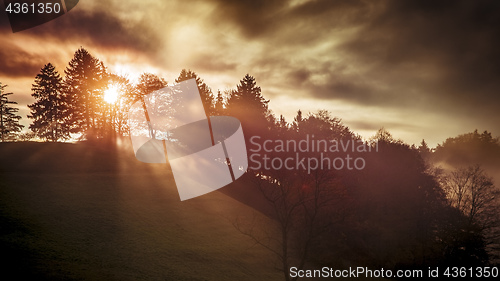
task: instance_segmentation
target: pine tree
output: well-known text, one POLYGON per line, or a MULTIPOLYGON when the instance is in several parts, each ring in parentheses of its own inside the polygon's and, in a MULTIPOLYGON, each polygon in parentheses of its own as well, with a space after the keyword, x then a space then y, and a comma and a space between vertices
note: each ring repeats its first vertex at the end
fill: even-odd
POLYGON ((224 98, 222 94, 219 89, 217 96, 215 100, 214 109, 214 113, 217 115, 224 115, 225 108, 224 107, 224 98))
POLYGON ((88 140, 97 137, 103 128, 105 114, 104 109, 103 92, 108 83, 108 75, 104 66, 98 59, 94 57, 84 48, 80 48, 75 53, 73 58, 69 63, 65 71, 66 76, 64 80, 65 88, 65 93, 70 98, 72 107, 70 117, 72 124, 72 132, 79 133, 83 133, 88 140))
POLYGON ((200 77, 194 72, 190 70, 183 69, 178 78, 174 81, 177 83, 194 78, 196 81, 202 102, 207 116, 215 115, 214 98, 212 91, 200 77))
POLYGON ((238 118, 242 123, 244 131, 250 133, 247 135, 251 136, 269 129, 273 124, 270 122, 271 114, 268 108, 268 104, 269 100, 264 99, 261 93, 261 88, 256 85, 256 79, 248 74, 247 73, 237 86, 237 90, 232 92, 227 102, 227 111, 229 115, 238 118))
POLYGON ((254 77, 246 74, 244 78, 241 80, 239 85, 237 85, 237 90, 233 91, 228 101, 228 108, 232 108, 233 111, 237 111, 242 110, 247 111, 250 115, 254 115, 254 117, 267 118, 268 114, 269 116, 268 103, 269 101, 264 99, 261 93, 261 88, 256 85, 256 81, 254 77))
POLYGON ((18 123, 22 116, 16 115, 19 110, 18 108, 11 107, 12 104, 16 104, 18 102, 10 101, 8 96, 14 93, 5 93, 4 90, 8 85, 3 85, 0 81, 0 138, 2 142, 15 139, 16 134, 20 132, 24 126, 18 123))
POLYGON ((423 138, 418 148, 418 150, 423 158, 427 160, 429 157, 432 151, 429 147, 427 143, 426 143, 424 139, 423 138))
POLYGON ((300 132, 300 127, 304 120, 302 116, 302 111, 299 109, 297 112, 296 118, 295 116, 294 118, 294 122, 292 123, 292 127, 295 132, 300 132))
POLYGON ((49 63, 44 66, 36 77, 35 82, 32 86, 32 95, 36 100, 33 104, 27 105, 31 110, 31 115, 28 115, 28 118, 34 119, 29 128, 40 137, 49 141, 56 142, 61 139, 68 139, 70 136, 70 123, 68 122, 69 110, 68 98, 62 91, 63 85, 63 81, 60 75, 52 64, 49 63))

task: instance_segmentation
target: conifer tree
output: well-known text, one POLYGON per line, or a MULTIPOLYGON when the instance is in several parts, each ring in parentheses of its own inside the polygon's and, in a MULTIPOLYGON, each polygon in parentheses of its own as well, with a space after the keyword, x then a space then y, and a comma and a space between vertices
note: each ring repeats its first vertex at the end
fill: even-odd
POLYGON ((87 139, 97 137, 102 132, 104 116, 105 118, 103 95, 104 90, 107 86, 108 82, 108 75, 102 62, 93 56, 84 48, 80 48, 75 53, 73 58, 69 63, 65 71, 66 76, 64 80, 65 88, 65 94, 70 98, 72 107, 70 117, 72 124, 72 132, 79 133, 83 133, 87 139))
POLYGON ((271 114, 268 108, 268 102, 270 101, 264 99, 261 93, 261 88, 256 85, 256 79, 248 74, 247 73, 237 86, 237 90, 232 92, 227 102, 227 111, 229 115, 238 118, 242 123, 243 129, 246 135, 250 136, 259 134, 270 129, 272 125, 270 121, 272 119, 271 114))
POLYGON ((175 81, 176 83, 195 78, 196 82, 204 107, 207 116, 215 115, 215 106, 214 97, 212 91, 200 77, 194 72, 190 70, 183 69, 178 77, 175 81))
POLYGON ((5 93, 4 89, 8 86, 4 85, 0 82, 0 139, 2 142, 6 141, 10 141, 15 139, 16 134, 20 132, 24 126, 18 123, 21 118, 17 113, 20 109, 10 106, 18 103, 10 100, 8 96, 14 93, 5 93))
POLYGON ((33 119, 33 123, 28 127, 40 137, 49 141, 55 142, 59 140, 69 139, 70 135, 69 110, 68 98, 63 91, 63 81, 60 75, 52 64, 49 63, 44 66, 36 77, 35 82, 32 86, 32 95, 36 100, 33 104, 27 105, 31 110, 31 115, 28 115, 28 118, 33 119))
POLYGON ((222 94, 219 90, 215 100, 214 109, 215 114, 218 115, 223 115, 224 113, 225 108, 224 107, 224 98, 222 94))

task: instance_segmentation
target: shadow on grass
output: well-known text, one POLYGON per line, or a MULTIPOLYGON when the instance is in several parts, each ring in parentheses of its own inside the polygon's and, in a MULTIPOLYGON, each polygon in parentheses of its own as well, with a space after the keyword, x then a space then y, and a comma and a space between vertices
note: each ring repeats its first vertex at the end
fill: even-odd
POLYGON ((141 163, 135 160, 132 150, 125 144, 120 145, 96 143, 65 144, 59 143, 0 143, 0 240, 3 258, 9 260, 4 265, 4 274, 35 280, 280 280, 281 274, 275 270, 272 258, 263 250, 252 246, 252 242, 237 232, 225 218, 229 214, 250 213, 254 211, 217 191, 192 200, 181 202, 168 166, 141 163))

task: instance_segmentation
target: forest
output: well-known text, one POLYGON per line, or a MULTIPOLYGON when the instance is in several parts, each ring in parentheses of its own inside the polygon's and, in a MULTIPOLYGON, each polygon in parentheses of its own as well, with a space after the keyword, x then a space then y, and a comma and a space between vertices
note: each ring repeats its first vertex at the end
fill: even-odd
POLYGON ((233 89, 214 92, 194 71, 183 69, 173 82, 151 73, 143 73, 136 84, 121 76, 109 72, 104 63, 80 47, 62 73, 48 62, 34 78, 31 92, 35 102, 29 105, 31 123, 26 131, 19 123, 21 117, 6 84, 0 84, 0 131, 2 143, 19 142, 70 142, 112 146, 129 140, 128 108, 143 97, 172 83, 195 79, 207 116, 227 115, 240 119, 246 141, 250 168, 238 181, 219 190, 273 220, 272 226, 261 223, 258 216, 233 219, 232 224, 235 229, 273 256, 284 280, 297 280, 288 273, 291 267, 298 269, 329 267, 344 268, 354 265, 390 269, 425 269, 438 266, 500 266, 500 174, 500 139, 489 132, 469 132, 450 138, 431 149, 423 139, 419 146, 407 144, 382 127, 371 139, 364 139, 349 128, 334 113, 319 109, 315 112, 305 113, 298 109, 293 121, 274 115, 255 78, 249 74, 245 75, 233 89), (300 141, 314 139, 315 149, 300 149, 300 141), (350 166, 340 160, 351 159, 350 166), (335 142, 337 149, 330 149, 335 142), (296 164, 304 159, 303 165, 296 164))

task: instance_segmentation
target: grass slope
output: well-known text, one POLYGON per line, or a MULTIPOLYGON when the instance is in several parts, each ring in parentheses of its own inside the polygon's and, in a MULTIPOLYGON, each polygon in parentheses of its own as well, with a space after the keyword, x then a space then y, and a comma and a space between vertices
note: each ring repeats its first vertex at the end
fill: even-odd
POLYGON ((0 143, 0 246, 2 250, 4 276, 14 275, 16 279, 24 278, 40 280, 282 280, 282 274, 274 269, 274 258, 266 251, 253 245, 252 241, 235 230, 231 222, 238 217, 250 217, 255 213, 252 209, 219 192, 215 192, 183 202, 179 199, 173 178, 167 166, 140 163, 134 159, 131 149, 99 144, 4 143, 0 143))

